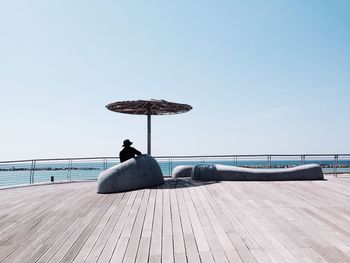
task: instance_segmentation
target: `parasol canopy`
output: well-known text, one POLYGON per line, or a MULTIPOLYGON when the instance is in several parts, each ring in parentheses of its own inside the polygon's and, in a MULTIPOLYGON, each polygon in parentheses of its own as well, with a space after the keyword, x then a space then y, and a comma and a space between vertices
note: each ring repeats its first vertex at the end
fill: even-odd
POLYGON ((122 101, 116 102, 106 105, 106 108, 112 111, 126 114, 143 115, 147 115, 147 138, 148 144, 147 142, 148 148, 147 152, 150 156, 151 152, 151 115, 170 115, 175 114, 184 113, 191 110, 192 108, 190 105, 170 102, 163 100, 158 100, 152 99, 150 100, 144 100, 122 101))

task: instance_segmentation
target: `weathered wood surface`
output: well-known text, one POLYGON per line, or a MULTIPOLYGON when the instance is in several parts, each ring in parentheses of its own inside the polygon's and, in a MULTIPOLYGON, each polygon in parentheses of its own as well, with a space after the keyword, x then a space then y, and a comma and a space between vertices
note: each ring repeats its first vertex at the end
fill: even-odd
POLYGON ((104 195, 96 194, 96 182, 57 184, 0 190, 0 262, 7 262, 254 262, 350 262, 350 178, 335 178, 329 177, 323 181, 266 182, 223 182, 201 183, 186 179, 168 180, 160 187, 122 193, 104 195))

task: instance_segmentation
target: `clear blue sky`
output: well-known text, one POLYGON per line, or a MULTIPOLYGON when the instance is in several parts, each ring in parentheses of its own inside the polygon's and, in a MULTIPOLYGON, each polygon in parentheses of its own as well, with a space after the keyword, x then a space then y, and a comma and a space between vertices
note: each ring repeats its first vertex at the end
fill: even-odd
POLYGON ((350 153, 349 129, 350 93, 350 0, 248 1, 74 1, 30 1, 6 0, 0 2, 0 63, 1 117, 0 160, 34 158, 108 156, 117 156, 124 138, 129 138, 139 150, 146 152, 146 118, 142 116, 123 115, 106 110, 104 105, 115 101, 137 99, 162 99, 193 105, 193 110, 189 113, 171 116, 153 117, 152 155, 295 153, 350 153))

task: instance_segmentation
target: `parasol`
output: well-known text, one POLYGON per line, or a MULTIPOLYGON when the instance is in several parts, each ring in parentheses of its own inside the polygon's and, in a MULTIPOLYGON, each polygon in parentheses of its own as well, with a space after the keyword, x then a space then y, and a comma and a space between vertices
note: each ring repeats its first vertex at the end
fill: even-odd
POLYGON ((151 156, 151 115, 170 115, 175 114, 184 113, 191 110, 192 108, 190 105, 170 102, 163 100, 158 100, 153 99, 149 100, 144 100, 122 101, 116 102, 106 105, 106 108, 112 111, 126 114, 143 115, 147 115, 147 153, 151 156))

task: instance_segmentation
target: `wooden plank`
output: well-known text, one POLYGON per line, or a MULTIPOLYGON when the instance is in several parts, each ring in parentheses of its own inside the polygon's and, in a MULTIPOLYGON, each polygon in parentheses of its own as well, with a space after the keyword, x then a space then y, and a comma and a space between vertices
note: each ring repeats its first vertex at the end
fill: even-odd
POLYGON ((77 255, 85 244, 87 244, 87 247, 92 247, 96 241, 112 214, 114 210, 113 203, 118 203, 122 196, 123 195, 110 195, 107 197, 110 197, 103 207, 97 213, 81 233, 77 233, 78 237, 77 239, 72 241, 73 245, 69 249, 62 259, 61 261, 66 262, 72 262, 77 255))
POLYGON ((184 253, 178 253, 174 254, 174 259, 175 263, 187 263, 187 261, 186 254, 184 253))
POLYGON ((136 262, 140 263, 145 262, 147 262, 149 257, 149 251, 151 239, 151 237, 147 236, 141 236, 140 241, 139 248, 137 253, 136 262))
MULTIPOLYGON (((254 258, 244 242, 239 236, 236 239, 235 231, 231 231, 230 233, 226 233, 225 230, 220 222, 224 220, 227 222, 226 218, 230 218, 227 212, 229 211, 226 206, 222 203, 220 205, 214 202, 216 198, 208 193, 206 188, 201 187, 197 191, 201 197, 202 203, 206 208, 206 211, 214 227, 215 231, 222 246, 225 251, 229 254, 232 261, 240 262, 242 258, 243 262, 255 262, 254 258), (223 206, 222 210, 219 208, 223 206), (206 199, 203 198, 206 196, 206 199), (204 201, 207 200, 207 202, 204 201)), ((246 233, 246 231, 243 232, 246 233)))
POLYGON ((157 189, 156 192, 155 208, 154 213, 153 228, 152 226, 151 242, 149 260, 153 262, 160 262, 161 258, 162 244, 162 229, 163 215, 162 211, 163 201, 163 193, 162 189, 157 189))
POLYGON ((82 218, 79 221, 79 223, 72 233, 69 234, 66 238, 62 240, 63 242, 57 244, 57 249, 52 250, 53 253, 45 253, 45 261, 42 257, 39 261, 48 262, 58 262, 62 261, 65 255, 73 245, 74 243, 79 237, 89 224, 92 222, 92 225, 95 225, 96 221, 100 219, 99 213, 103 213, 110 205, 109 201, 112 200, 112 196, 105 196, 105 201, 100 208, 97 207, 90 212, 87 216, 82 218))
POLYGON ((76 262, 95 262, 97 261, 113 230, 123 210, 126 203, 130 196, 130 192, 118 195, 123 198, 114 209, 113 213, 102 232, 93 247, 90 246, 93 241, 86 243, 77 256, 74 260, 76 262))
POLYGON ((183 191, 184 196, 188 214, 190 219, 191 224, 198 249, 199 252, 206 252, 210 251, 210 249, 204 233, 204 231, 200 223, 200 221, 196 212, 192 201, 189 192, 187 188, 184 188, 183 191))
POLYGON ((170 235, 164 235, 162 239, 162 254, 161 261, 164 262, 174 262, 174 258, 173 241, 173 237, 170 235))
POLYGON ((269 263, 273 262, 269 256, 265 253, 265 250, 261 249, 252 249, 251 252, 252 254, 259 263, 269 263))
POLYGON ((130 238, 125 236, 121 236, 119 240, 118 241, 116 246, 112 257, 110 262, 123 262, 124 255, 130 238))
POLYGON ((211 252, 209 251, 204 251, 200 252, 200 258, 202 263, 213 263, 215 262, 211 252))
MULTIPOLYGON (((259 248, 251 248, 250 251, 255 253, 253 256, 260 261, 270 261, 269 257, 265 253, 265 251, 274 248, 278 248, 279 253, 283 253, 283 258, 288 262, 295 262, 297 261, 293 254, 288 250, 266 229, 264 225, 260 223, 261 219, 257 219, 256 216, 260 216, 259 213, 254 212, 255 217, 243 216, 241 220, 245 222, 248 231, 254 238, 259 246, 259 248)), ((254 187, 250 187, 252 195, 245 198, 254 198, 256 194, 254 191, 254 187)), ((258 205, 254 201, 249 203, 254 205, 255 209, 259 209, 258 205)), ((249 216, 249 209, 248 214, 249 216)))
POLYGON ((150 190, 146 189, 144 193, 142 199, 140 206, 132 231, 128 245, 126 251, 123 261, 126 262, 135 262, 137 255, 140 240, 146 212, 147 206, 148 201, 150 193, 150 190))
POLYGON ((112 255, 111 262, 122 262, 127 248, 127 246, 130 240, 132 229, 134 225, 136 218, 138 212, 141 204, 142 198, 144 194, 144 190, 140 190, 142 191, 137 191, 137 193, 136 197, 129 214, 123 229, 117 242, 116 247, 112 255))
POLYGON ((142 231, 142 237, 151 237, 153 224, 154 216, 155 205, 156 195, 156 189, 152 189, 149 191, 151 191, 148 202, 147 207, 144 223, 142 231))
POLYGON ((179 212, 181 223, 184 243, 186 256, 188 260, 188 262, 200 262, 199 252, 193 232, 185 201, 184 197, 183 190, 182 188, 179 188, 175 190, 178 203, 179 212))
POLYGON ((240 258, 237 252, 229 239, 227 235, 224 231, 222 226, 220 226, 219 221, 215 215, 207 201, 201 192, 201 187, 198 187, 188 190, 193 193, 191 195, 194 205, 198 215, 211 251, 215 262, 241 262, 240 258))
POLYGON ((179 210, 181 222, 182 229, 183 235, 193 234, 193 233, 189 217, 186 207, 184 198, 183 194, 182 189, 176 189, 176 193, 178 201, 179 210))
POLYGON ((127 219, 132 207, 132 203, 133 203, 136 197, 137 192, 136 191, 132 191, 126 204, 118 220, 118 222, 115 226, 106 243, 98 259, 98 262, 109 262, 111 258, 116 247, 116 245, 120 237, 122 231, 126 223, 127 219))
MULTIPOLYGON (((51 222, 52 219, 48 218, 48 220, 43 220, 38 224, 36 225, 42 225, 42 227, 41 231, 36 231, 31 238, 26 241, 23 247, 20 247, 20 251, 16 250, 17 252, 12 254, 14 255, 18 258, 28 259, 29 258, 33 259, 32 256, 36 253, 38 256, 38 251, 43 251, 48 244, 46 241, 52 234, 56 232, 56 231, 60 225, 60 224, 53 224, 54 228, 50 229, 50 231, 44 231, 45 227, 50 226, 51 222), (45 243, 42 246, 41 243, 45 243)), ((71 222, 73 222, 77 217, 78 216, 76 212, 73 212, 72 216, 65 219, 69 221, 69 222, 68 226, 66 225, 64 229, 68 229, 67 228, 71 222)), ((62 214, 56 213, 54 214, 58 217, 63 215, 62 214)), ((71 207, 75 211, 74 209, 74 205, 70 203, 71 207)), ((11 262, 12 258, 12 257, 8 258, 11 262)), ((63 221, 62 220, 58 220, 59 223, 63 221)), ((28 232, 24 235, 28 236, 28 232)), ((58 236, 54 234, 53 236, 58 236)), ((23 234, 21 237, 23 238, 23 234)), ((55 219, 55 217, 52 218, 55 219)), ((96 204, 91 204, 94 205, 96 204)))
POLYGON ((233 233, 228 233, 228 235, 234 246, 241 258, 243 262, 248 263, 256 263, 257 261, 253 255, 251 251, 246 245, 240 236, 239 236, 235 233, 231 232, 233 233))
POLYGON ((173 234, 174 254, 174 260, 176 261, 180 261, 183 259, 183 255, 185 255, 185 247, 182 229, 180 215, 179 207, 175 189, 173 189, 170 193, 171 210, 172 226, 173 234))
POLYGON ((199 254, 195 253, 188 253, 186 254, 188 262, 195 263, 200 263, 201 261, 200 256, 199 258, 199 254))
POLYGON ((149 256, 151 240, 152 226, 153 221, 154 217, 156 190, 155 189, 151 189, 147 205, 147 208, 141 235, 139 247, 136 258, 136 262, 144 262, 148 260, 149 256))
POLYGON ((173 237, 172 221, 171 212, 170 197, 169 193, 169 189, 164 189, 163 192, 163 213, 162 234, 162 262, 174 262, 174 256, 173 237))
POLYGON ((30 258, 29 262, 34 262, 38 260, 41 256, 48 249, 55 243, 56 239, 62 235, 67 230, 71 223, 79 219, 79 217, 83 217, 89 214, 91 210, 100 205, 104 200, 103 196, 102 198, 97 198, 93 201, 89 200, 89 202, 84 205, 78 198, 76 204, 70 206, 73 212, 70 216, 70 213, 66 213, 62 220, 57 226, 57 228, 55 224, 55 226, 53 234, 46 237, 42 239, 39 239, 42 243, 35 248, 37 249, 33 249, 31 253, 24 258, 30 258))

